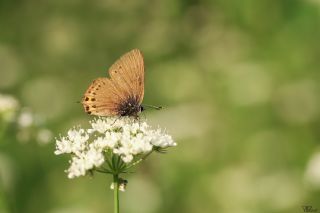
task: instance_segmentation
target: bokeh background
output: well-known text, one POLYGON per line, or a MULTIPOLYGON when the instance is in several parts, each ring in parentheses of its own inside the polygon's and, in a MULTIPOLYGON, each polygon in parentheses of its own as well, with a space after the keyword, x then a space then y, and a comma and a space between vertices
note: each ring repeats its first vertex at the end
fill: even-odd
POLYGON ((67 130, 76 125, 86 126, 92 117, 85 114, 79 101, 91 81, 96 78, 106 76, 108 67, 121 55, 134 48, 142 49, 145 57, 146 71, 146 87, 144 103, 165 106, 163 111, 148 111, 144 114, 152 125, 164 128, 172 135, 179 145, 164 155, 154 154, 132 174, 125 177, 129 180, 128 190, 121 194, 121 211, 128 213, 158 213, 167 212, 202 213, 219 212, 223 213, 280 212, 303 212, 302 205, 312 205, 314 209, 320 209, 320 118, 319 73, 320 59, 320 0, 211 0, 142 0, 138 1, 120 0, 94 0, 90 1, 70 0, 26 1, 0 0, 0 124, 0 213, 75 213, 112 212, 112 193, 109 189, 111 178, 100 174, 69 180, 64 172, 68 165, 69 156, 54 156, 55 137, 66 134, 67 130))

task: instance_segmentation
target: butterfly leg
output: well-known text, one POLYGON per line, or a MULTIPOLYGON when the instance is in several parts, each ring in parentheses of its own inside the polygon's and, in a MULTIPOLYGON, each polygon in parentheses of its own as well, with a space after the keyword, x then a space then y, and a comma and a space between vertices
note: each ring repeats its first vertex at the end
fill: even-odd
MULTIPOLYGON (((139 123, 139 128, 141 123, 142 118, 139 116, 137 116, 136 119, 137 119, 139 123)), ((143 119, 146 120, 146 114, 143 112, 140 113, 143 114, 143 119)))
POLYGON ((120 119, 121 117, 121 115, 117 117, 111 125, 112 127, 116 122, 116 121, 120 119))
POLYGON ((145 120, 146 120, 146 116, 145 112, 142 112, 143 118, 145 120))
POLYGON ((137 117, 138 123, 139 123, 139 127, 140 127, 141 121, 140 117, 137 117))

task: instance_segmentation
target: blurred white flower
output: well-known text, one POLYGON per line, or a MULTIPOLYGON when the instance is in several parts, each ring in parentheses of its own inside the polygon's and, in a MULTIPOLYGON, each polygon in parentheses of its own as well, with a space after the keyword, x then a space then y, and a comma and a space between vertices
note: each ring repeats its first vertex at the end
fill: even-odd
POLYGON ((320 152, 317 152, 312 156, 307 165, 307 168, 305 174, 305 180, 306 182, 314 187, 320 188, 320 152))
POLYGON ((99 168, 106 160, 107 154, 120 156, 121 160, 127 165, 135 163, 134 159, 141 160, 143 155, 150 153, 153 149, 163 149, 176 145, 171 136, 158 129, 154 130, 145 122, 141 123, 138 121, 128 117, 104 117, 90 121, 91 127, 88 129, 74 128, 68 131, 68 136, 62 137, 56 140, 56 147, 55 154, 57 155, 67 153, 72 155, 71 165, 67 171, 69 178, 72 178, 85 175, 87 171, 95 168, 99 168))
POLYGON ((18 125, 23 128, 31 126, 33 124, 34 120, 33 114, 28 110, 24 109, 21 113, 18 118, 18 125))
POLYGON ((52 132, 50 130, 46 129, 40 129, 37 134, 37 139, 38 143, 43 145, 47 144, 52 140, 53 136, 52 132))
POLYGON ((7 95, 0 94, 0 117, 1 117, 6 121, 12 121, 14 118, 17 110, 19 106, 18 102, 14 97, 7 95))

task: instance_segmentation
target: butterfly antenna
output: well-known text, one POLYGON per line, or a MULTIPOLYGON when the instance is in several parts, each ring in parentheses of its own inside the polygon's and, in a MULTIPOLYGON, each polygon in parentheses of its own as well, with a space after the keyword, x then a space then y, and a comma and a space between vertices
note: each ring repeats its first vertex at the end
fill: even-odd
POLYGON ((143 116, 144 120, 146 120, 146 115, 144 111, 141 112, 141 113, 143 116))
POLYGON ((164 108, 161 106, 157 106, 144 104, 144 105, 142 106, 147 107, 158 110, 160 110, 164 108))

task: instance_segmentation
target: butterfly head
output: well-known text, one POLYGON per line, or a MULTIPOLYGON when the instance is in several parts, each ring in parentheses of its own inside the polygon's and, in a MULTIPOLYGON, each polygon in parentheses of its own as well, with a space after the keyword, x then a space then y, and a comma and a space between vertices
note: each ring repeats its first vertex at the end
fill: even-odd
POLYGON ((140 112, 143 112, 145 110, 143 106, 141 104, 140 108, 140 112))

